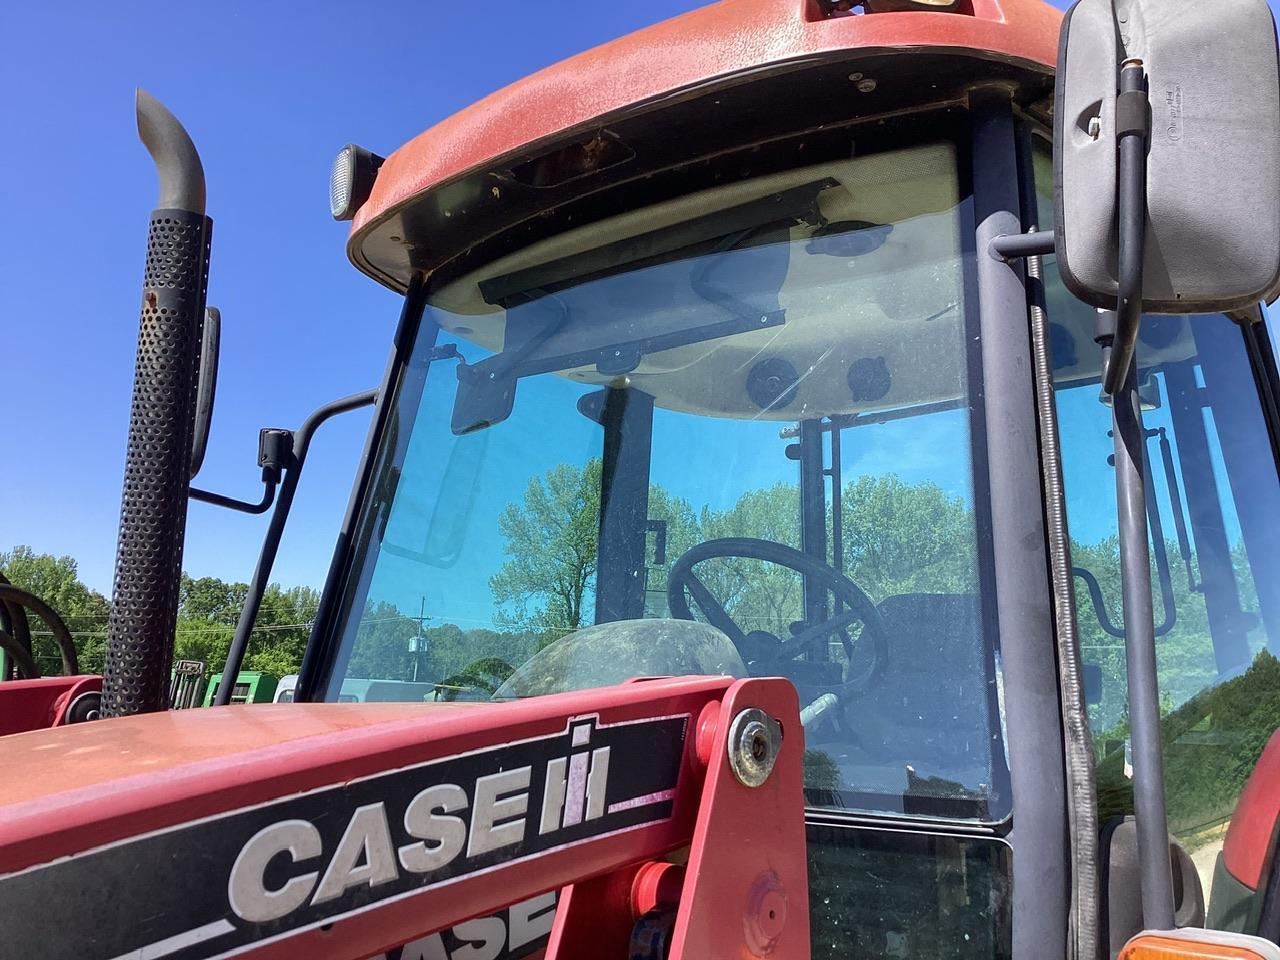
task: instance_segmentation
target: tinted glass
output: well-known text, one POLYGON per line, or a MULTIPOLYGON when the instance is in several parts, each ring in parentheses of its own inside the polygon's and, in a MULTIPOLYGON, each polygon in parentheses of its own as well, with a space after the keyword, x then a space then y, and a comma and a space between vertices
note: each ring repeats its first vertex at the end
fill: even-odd
POLYGON ((951 836, 810 826, 809 835, 810 923, 813 960, 849 960, 853 958, 894 958, 898 960, 1000 960, 1011 956, 1011 850, 1000 840, 951 836))
MULTIPOLYGON (((1214 877, 1241 792, 1280 723, 1280 485, 1242 332, 1230 319, 1214 316, 1147 316, 1143 321, 1137 352, 1150 470, 1148 514, 1169 828, 1191 855, 1206 894, 1210 924, 1239 929, 1243 918, 1233 908, 1232 877, 1214 877)), ((1112 452, 1111 415, 1098 386, 1098 349, 1092 341, 1093 312, 1070 297, 1051 268, 1048 287, 1058 411, 1083 656, 1095 679, 1089 711, 1095 742, 1101 819, 1132 813, 1132 777, 1112 452)), ((1051 210, 1047 148, 1036 159, 1044 215, 1051 210)))
POLYGON ((994 643, 982 630, 974 512, 984 509, 971 455, 973 338, 967 334, 964 228, 968 204, 950 143, 938 143, 760 177, 590 226, 509 257, 436 292, 395 396, 346 596, 341 654, 326 696, 369 698, 376 678, 379 699, 503 699, 611 683, 636 675, 715 673, 789 676, 806 706, 807 782, 813 804, 924 814, 997 819, 1005 812, 994 643))

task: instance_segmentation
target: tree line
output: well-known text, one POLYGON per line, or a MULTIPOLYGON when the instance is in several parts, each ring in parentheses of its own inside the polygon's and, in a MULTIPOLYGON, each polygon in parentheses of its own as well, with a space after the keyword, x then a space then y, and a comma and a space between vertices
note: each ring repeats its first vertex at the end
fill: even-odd
MULTIPOLYGON (((518 666, 547 644, 594 621, 600 506, 600 461, 560 466, 530 480, 522 494, 496 520, 505 545, 504 562, 488 581, 494 604, 493 626, 468 629, 439 614, 420 620, 383 598, 367 602, 357 623, 344 676, 439 684, 444 691, 491 692, 518 666)), ((1204 597, 1196 588, 1196 557, 1184 566, 1173 541, 1167 544, 1175 626, 1156 641, 1163 713, 1184 744, 1167 752, 1171 816, 1181 829, 1226 813, 1264 741, 1280 721, 1280 665, 1261 648, 1261 630, 1253 630, 1253 667, 1234 680, 1220 684, 1204 597), (1186 745, 1213 742, 1218 729, 1240 749, 1209 751, 1186 745)), ((931 483, 909 483, 890 475, 853 478, 842 487, 840 567, 876 601, 906 593, 962 593, 979 591, 976 519, 964 502, 931 483)), ((798 489, 783 483, 745 492, 728 508, 698 507, 658 485, 650 486, 648 518, 665 526, 665 555, 659 563, 655 532, 646 550, 646 616, 665 615, 666 575, 673 561, 698 542, 725 537, 754 537, 800 547, 798 489)), ((1100 762, 1100 795, 1106 808, 1123 809, 1129 802, 1122 761, 1128 726, 1124 642, 1107 631, 1082 582, 1077 582, 1078 634, 1085 661, 1100 669, 1100 685, 1089 711, 1100 762)), ((0 568, 11 581, 47 600, 65 619, 75 639, 82 671, 101 671, 110 606, 108 599, 79 581, 75 560, 19 546, 0 554, 0 568)), ((707 561, 698 568, 699 577, 743 630, 766 630, 780 638, 803 617, 803 587, 796 573, 761 561, 737 557, 707 561)), ((182 574, 175 656, 205 662, 214 673, 225 660, 248 584, 182 574)), ((298 671, 318 605, 318 590, 272 584, 265 593, 244 666, 280 676, 298 671)), ((1097 577, 1107 621, 1121 627, 1119 549, 1113 535, 1091 545, 1072 540, 1073 563, 1097 577)), ((1259 609, 1244 547, 1236 544, 1233 560, 1243 610, 1259 609)), ((34 656, 46 674, 58 671, 59 656, 47 629, 33 621, 34 656)), ((827 543, 835 540, 835 517, 827 510, 827 543)))
MULTIPOLYGON (((45 600, 63 618, 75 642, 82 673, 97 673, 102 671, 110 609, 109 599, 81 582, 74 557, 39 553, 25 544, 0 553, 0 569, 11 582, 45 600)), ((224 581, 215 577, 195 577, 182 573, 174 658, 204 661, 213 673, 224 663, 248 589, 248 583, 224 581)), ((319 592, 309 587, 285 587, 273 583, 265 590, 243 669, 283 676, 298 670, 318 605, 319 592)), ((32 647, 35 660, 44 675, 59 673, 61 660, 50 631, 38 618, 31 616, 32 647)))
MULTIPOLYGON (((436 680, 467 670, 474 661, 497 659, 515 666, 548 643, 593 621, 600 507, 600 462, 592 459, 583 468, 564 463, 529 481, 520 498, 508 504, 496 521, 506 547, 502 566, 488 581, 495 608, 493 628, 465 628, 438 617, 423 620, 383 599, 371 599, 360 616, 347 675, 377 679, 436 680)), ((931 482, 911 484, 891 475, 858 477, 842 485, 842 571, 875 600, 906 593, 961 593, 978 591, 975 520, 966 504, 931 482)), ((800 547, 796 486, 783 483, 745 492, 727 509, 698 508, 659 485, 650 486, 648 518, 665 525, 665 559, 646 566, 646 615, 663 615, 667 571, 676 559, 698 542, 725 537, 754 537, 800 547)), ((110 608, 109 600, 80 581, 75 560, 19 546, 0 554, 0 573, 44 599, 67 621, 85 671, 101 670, 110 608)), ((744 630, 761 629, 782 637, 803 615, 802 581, 792 571, 756 560, 735 557, 708 561, 698 567, 699 576, 744 630)), ((1177 626, 1157 642, 1166 712, 1212 683, 1217 673, 1204 603, 1171 541, 1167 546, 1177 626)), ((182 574, 175 656, 216 665, 224 662, 248 589, 247 583, 182 574)), ((284 676, 298 670, 319 602, 317 589, 271 584, 265 592, 244 667, 284 676)), ((1086 660, 1102 668, 1101 698, 1090 709, 1094 728, 1123 735, 1126 722, 1123 641, 1106 632, 1081 582, 1077 582, 1078 632, 1086 660)), ((1109 621, 1122 625, 1118 543, 1113 535, 1093 545, 1072 541, 1073 562, 1097 577, 1109 621)), ((45 673, 57 670, 57 648, 42 624, 33 622, 34 654, 45 673)), ((1237 574, 1244 609, 1258 609, 1242 547, 1237 547, 1237 574)), ((656 535, 651 533, 647 559, 657 560, 656 535)), ((827 511, 828 544, 835 539, 834 517, 827 511)))
MULTIPOLYGON (((507 505, 497 521, 507 546, 507 560, 489 581, 500 625, 552 639, 592 621, 600 504, 599 461, 590 461, 582 469, 566 463, 530 480, 520 500, 507 505)), ((975 517, 963 501, 929 482, 911 484, 891 475, 856 477, 841 489, 841 570, 876 601, 907 593, 962 593, 979 591, 975 517)), ((648 517, 666 525, 666 563, 647 568, 649 594, 660 605, 670 564, 695 543, 722 537, 754 537, 800 547, 797 486, 781 482, 769 488, 745 491, 728 509, 699 508, 655 484, 650 487, 648 517)), ((1076 580, 1078 634, 1085 660, 1101 669, 1099 697, 1090 708, 1094 729, 1122 731, 1127 721, 1124 643, 1102 624, 1123 628, 1118 538, 1113 535, 1092 544, 1071 540, 1073 566, 1091 573, 1100 588, 1103 610, 1096 611, 1083 580, 1076 580)), ((1214 682, 1217 672, 1204 598, 1190 578, 1199 576, 1194 555, 1183 565, 1175 541, 1166 542, 1174 622, 1157 644, 1165 713, 1214 682)), ((751 559, 728 558, 700 564, 697 574, 743 629, 765 629, 779 636, 803 616, 801 579, 789 570, 751 559)), ((1256 593, 1242 543, 1235 545, 1232 556, 1243 609, 1257 611, 1256 593)), ((828 545, 835 541, 834 518, 829 507, 826 520, 828 545)), ((1163 599, 1157 598, 1157 616, 1163 619, 1163 599)), ((1153 558, 1152 582, 1161 590, 1153 558)))

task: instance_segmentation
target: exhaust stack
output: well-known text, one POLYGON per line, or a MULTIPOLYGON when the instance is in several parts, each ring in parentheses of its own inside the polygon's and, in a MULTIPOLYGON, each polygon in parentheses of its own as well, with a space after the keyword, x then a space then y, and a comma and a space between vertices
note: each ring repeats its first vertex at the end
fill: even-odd
POLYGON ((138 133, 156 165, 160 186, 158 206, 150 218, 123 493, 102 695, 104 717, 165 710, 175 633, 193 439, 196 386, 204 316, 212 222, 205 214, 205 179, 199 156, 186 130, 164 106, 144 91, 137 91, 138 133))

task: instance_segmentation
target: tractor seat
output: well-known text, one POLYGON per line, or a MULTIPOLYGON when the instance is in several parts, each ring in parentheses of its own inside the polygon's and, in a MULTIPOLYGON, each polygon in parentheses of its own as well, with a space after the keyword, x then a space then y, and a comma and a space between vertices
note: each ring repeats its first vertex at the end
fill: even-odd
POLYGON ((847 717, 865 752, 882 762, 911 766, 922 777, 936 776, 973 785, 973 771, 989 769, 993 723, 986 705, 990 702, 978 595, 916 593, 887 597, 877 606, 888 632, 887 661, 878 680, 848 708, 847 717))

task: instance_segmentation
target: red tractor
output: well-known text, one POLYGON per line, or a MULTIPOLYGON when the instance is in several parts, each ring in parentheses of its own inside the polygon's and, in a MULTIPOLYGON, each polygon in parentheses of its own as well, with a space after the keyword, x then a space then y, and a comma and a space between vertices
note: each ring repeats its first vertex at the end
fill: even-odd
MULTIPOLYGON (((1280 101, 1275 26, 1265 0, 1080 0, 1065 17, 1039 0, 725 0, 552 66, 440 123, 385 157, 349 144, 335 161, 329 196, 356 268, 405 297, 390 361, 378 388, 322 406, 298 431, 262 431, 263 497, 254 504, 194 487, 212 407, 220 319, 204 304, 211 228, 196 148, 167 109, 140 94, 139 130, 160 172, 161 198, 151 223, 110 635, 104 677, 67 676, 0 683, 0 767, 9 772, 0 821, 0 943, 6 956, 175 958, 239 956, 484 960, 531 955, 776 958, 1280 958, 1280 379, 1260 304, 1280 292, 1280 101), (329 416, 370 404, 376 411, 291 704, 227 707, 314 432, 329 416), (213 709, 166 712, 188 498, 273 515, 213 709), (375 681, 404 703, 342 704, 375 681)), ((1 637, 22 673, 25 603, 59 630, 55 610, 0 584, 1 637)))

